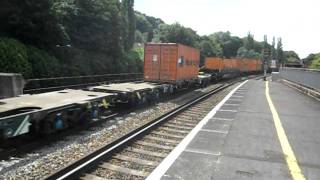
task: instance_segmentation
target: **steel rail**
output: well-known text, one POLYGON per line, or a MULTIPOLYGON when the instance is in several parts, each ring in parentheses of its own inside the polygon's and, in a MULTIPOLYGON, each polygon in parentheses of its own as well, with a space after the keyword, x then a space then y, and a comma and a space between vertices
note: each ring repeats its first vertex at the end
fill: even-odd
POLYGON ((56 179, 60 180, 67 179, 72 179, 79 176, 83 172, 91 168, 97 163, 106 158, 111 157, 111 155, 120 150, 127 144, 131 142, 142 135, 148 132, 169 119, 174 117, 183 111, 194 105, 223 90, 231 86, 236 83, 241 81, 237 80, 237 81, 229 83, 224 84, 220 86, 201 96, 189 101, 185 104, 173 110, 138 128, 123 136, 118 139, 95 151, 87 155, 81 159, 74 162, 67 166, 57 171, 46 178, 47 179, 56 179))

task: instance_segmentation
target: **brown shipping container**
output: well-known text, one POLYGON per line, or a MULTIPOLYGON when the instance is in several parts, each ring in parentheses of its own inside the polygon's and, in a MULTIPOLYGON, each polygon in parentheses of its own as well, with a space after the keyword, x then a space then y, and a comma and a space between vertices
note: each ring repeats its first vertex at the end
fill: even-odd
POLYGON ((200 59, 200 51, 197 49, 189 47, 184 45, 172 43, 149 43, 145 45, 144 73, 144 79, 147 81, 173 82, 194 80, 197 79, 198 75, 200 59))
POLYGON ((241 72, 243 72, 245 68, 244 65, 243 60, 239 58, 237 58, 236 61, 236 69, 241 72))
POLYGON ((260 71, 261 69, 261 61, 258 59, 242 59, 238 58, 224 59, 217 57, 207 57, 205 60, 205 68, 208 70, 223 72, 237 71, 244 72, 260 71))
POLYGON ((161 55, 160 54, 161 50, 159 49, 162 48, 158 45, 147 45, 149 46, 145 46, 145 55, 144 60, 145 58, 144 65, 144 70, 145 78, 148 79, 159 79, 160 75, 160 68, 159 70, 160 63, 160 59, 161 55))
POLYGON ((214 57, 207 57, 205 60, 205 67, 207 70, 220 71, 221 71, 222 67, 222 63, 223 59, 222 58, 214 57))
POLYGON ((251 72, 259 71, 261 68, 260 60, 256 59, 245 59, 248 71, 251 72))

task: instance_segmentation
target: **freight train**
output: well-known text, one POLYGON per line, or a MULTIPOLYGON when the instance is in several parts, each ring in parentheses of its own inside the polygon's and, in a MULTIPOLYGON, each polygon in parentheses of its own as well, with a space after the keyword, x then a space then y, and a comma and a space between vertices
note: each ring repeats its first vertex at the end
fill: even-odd
POLYGON ((207 73, 211 74, 213 79, 214 78, 216 79, 220 79, 224 76, 236 76, 242 74, 250 74, 257 73, 261 72, 262 68, 262 64, 260 60, 258 59, 241 59, 239 58, 227 59, 215 57, 207 57, 205 60, 205 65, 202 70, 207 73))
POLYGON ((99 86, 90 87, 85 90, 75 90, 69 89, 39 94, 29 95, 22 95, 17 97, 5 99, 0 99, 0 139, 8 139, 30 133, 35 134, 50 134, 71 127, 81 125, 85 126, 87 123, 100 120, 102 113, 109 110, 113 107, 124 105, 134 106, 150 102, 154 102, 163 97, 173 93, 179 89, 188 88, 192 86, 205 86, 213 79, 217 79, 228 74, 253 73, 261 70, 260 61, 256 60, 225 59, 213 58, 206 58, 205 73, 199 74, 200 54, 199 50, 181 44, 171 43, 149 43, 145 45, 144 64, 144 82, 133 82, 113 84, 103 84, 99 86))

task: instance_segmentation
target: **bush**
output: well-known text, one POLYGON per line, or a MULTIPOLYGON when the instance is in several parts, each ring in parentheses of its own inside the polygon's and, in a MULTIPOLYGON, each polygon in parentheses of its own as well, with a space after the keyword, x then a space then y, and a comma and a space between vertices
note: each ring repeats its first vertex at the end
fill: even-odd
POLYGON ((51 77, 59 76, 61 74, 62 68, 60 65, 58 60, 54 57, 50 55, 46 52, 35 47, 31 46, 29 46, 27 50, 28 60, 32 67, 32 77, 36 78, 51 77))
POLYGON ((137 73, 142 73, 143 71, 143 60, 141 58, 141 49, 137 48, 139 49, 134 50, 130 50, 127 54, 124 55, 124 60, 123 58, 124 66, 128 69, 124 69, 123 73, 124 72, 137 73))
POLYGON ((25 45, 18 41, 14 39, 1 37, 0 40, 0 72, 11 73, 20 73, 24 75, 24 77, 29 78, 32 74, 32 67, 28 60, 27 48, 25 45))
POLYGON ((319 54, 317 55, 316 55, 312 62, 311 66, 310 67, 310 68, 315 69, 320 69, 320 54, 319 54))

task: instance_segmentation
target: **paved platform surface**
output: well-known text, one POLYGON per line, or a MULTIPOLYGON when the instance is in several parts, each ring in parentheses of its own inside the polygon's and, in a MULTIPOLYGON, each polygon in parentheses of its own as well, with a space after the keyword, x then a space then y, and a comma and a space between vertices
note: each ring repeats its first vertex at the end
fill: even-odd
MULTIPOLYGON (((207 179, 267 179, 293 179, 286 162, 284 152, 281 147, 274 121, 266 96, 266 85, 264 81, 260 80, 250 80, 237 90, 232 95, 201 128, 187 145, 178 156, 173 163, 164 162, 148 178, 161 179, 184 179, 188 180, 207 179), (165 169, 162 174, 160 168, 165 169)), ((314 99, 300 93, 278 82, 270 82, 269 85, 271 98, 281 121, 284 130, 303 174, 306 179, 316 180, 320 180, 320 102, 314 99)))

